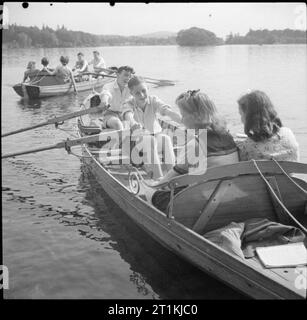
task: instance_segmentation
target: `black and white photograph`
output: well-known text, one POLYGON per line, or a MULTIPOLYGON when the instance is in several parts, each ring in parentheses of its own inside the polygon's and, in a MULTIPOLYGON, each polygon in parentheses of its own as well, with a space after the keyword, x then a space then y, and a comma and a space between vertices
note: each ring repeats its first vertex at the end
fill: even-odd
POLYGON ((12 2, 5 2, 1 5, 2 20, 1 142, 2 170, 2 244, 1 287, 5 300, 83 300, 96 299, 117 301, 104 314, 144 319, 146 315, 168 315, 174 318, 200 315, 194 300, 307 300, 307 73, 306 2, 241 3, 208 3, 12 2), (134 301, 158 301, 151 310, 132 306, 134 301), (164 305, 162 300, 181 300, 179 305, 164 305), (120 302, 131 300, 131 305, 120 302))

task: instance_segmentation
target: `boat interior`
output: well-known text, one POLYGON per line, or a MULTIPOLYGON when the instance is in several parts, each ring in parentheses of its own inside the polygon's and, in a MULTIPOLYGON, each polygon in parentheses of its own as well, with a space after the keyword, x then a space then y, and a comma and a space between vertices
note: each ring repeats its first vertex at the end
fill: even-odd
MULTIPOLYGON (((195 176, 185 175, 172 179, 176 182, 168 185, 169 188, 181 186, 187 186, 177 194, 171 194, 170 204, 164 214, 204 237, 208 233, 226 226, 232 223, 243 223, 252 219, 265 219, 280 224, 294 227, 306 234, 307 222, 307 164, 299 163, 268 161, 250 161, 240 163, 240 165, 228 165, 220 167, 210 168, 204 174, 195 176)), ((99 142, 88 145, 91 153, 113 177, 143 200, 149 200, 147 183, 152 182, 151 173, 144 167, 134 167, 130 165, 109 163, 113 161, 125 160, 117 146, 110 146, 106 143, 99 142), (131 180, 131 172, 135 176, 137 181, 131 180), (138 185, 135 189, 134 181, 138 185)), ((295 290, 294 284, 297 277, 296 268, 292 266, 266 267, 256 253, 253 257, 243 260, 247 263, 267 272, 267 274, 273 273, 295 290)), ((78 119, 79 131, 83 135, 97 134, 101 132, 100 128, 92 124, 90 114, 78 119)), ((161 125, 165 133, 172 129, 172 123, 161 121, 161 125)), ((307 247, 306 237, 302 236, 301 241, 307 247)), ((306 262, 299 266, 306 271, 307 255, 306 262)), ((175 145, 174 150, 176 154, 181 147, 175 145)), ((85 105, 88 107, 92 104, 90 98, 85 105)))

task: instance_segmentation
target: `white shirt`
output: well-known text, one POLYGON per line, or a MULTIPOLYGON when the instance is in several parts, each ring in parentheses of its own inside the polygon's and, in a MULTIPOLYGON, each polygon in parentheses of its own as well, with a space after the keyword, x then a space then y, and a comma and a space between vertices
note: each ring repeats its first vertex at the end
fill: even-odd
POLYGON ((92 59, 94 60, 91 60, 89 64, 93 64, 93 68, 95 72, 98 71, 99 71, 100 68, 106 68, 106 65, 104 60, 101 56, 98 60, 92 59), (96 70, 97 68, 98 70, 96 70))
POLYGON ((139 123, 147 130, 151 133, 158 133, 162 131, 162 129, 159 123, 157 116, 158 113, 164 116, 168 116, 173 118, 174 114, 169 105, 163 102, 162 100, 155 96, 148 96, 148 100, 145 106, 144 110, 138 107, 134 98, 129 99, 124 105, 123 110, 123 117, 126 112, 130 111, 133 113, 135 121, 139 123))
POLYGON ((130 98, 131 98, 130 90, 129 90, 128 86, 126 86, 124 88, 122 92, 119 87, 116 79, 115 81, 105 84, 101 95, 103 96, 107 96, 107 103, 111 106, 109 110, 115 111, 118 112, 122 112, 124 102, 130 98))

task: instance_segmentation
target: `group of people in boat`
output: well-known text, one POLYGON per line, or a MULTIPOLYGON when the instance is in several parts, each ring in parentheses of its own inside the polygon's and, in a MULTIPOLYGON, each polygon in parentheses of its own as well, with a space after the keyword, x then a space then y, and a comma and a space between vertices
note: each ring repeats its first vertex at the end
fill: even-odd
POLYGON ((39 76, 48 75, 54 75, 59 81, 64 83, 72 81, 75 85, 75 81, 80 81, 84 79, 84 77, 90 73, 89 66, 93 64, 93 73, 98 74, 102 72, 110 73, 110 70, 106 68, 105 62, 103 58, 96 49, 93 53, 93 59, 89 62, 87 62, 82 52, 77 53, 77 60, 74 67, 72 69, 68 66, 69 60, 69 56, 60 56, 60 64, 54 69, 49 67, 49 61, 47 57, 44 57, 40 60, 43 67, 40 71, 36 66, 35 61, 29 61, 22 82, 30 81, 31 82, 35 81, 39 76))
POLYGON ((236 141, 227 128, 226 120, 219 114, 214 102, 205 93, 198 90, 190 90, 179 95, 176 100, 180 113, 173 111, 171 107, 156 96, 150 94, 145 80, 141 77, 135 76, 133 68, 128 66, 121 66, 117 72, 117 79, 105 85, 100 95, 101 103, 106 109, 103 113, 92 116, 92 121, 104 128, 109 128, 117 130, 121 130, 128 125, 132 132, 137 129, 145 129, 149 134, 143 135, 143 150, 146 154, 146 148, 150 148, 150 154, 153 155, 152 168, 153 178, 157 180, 157 185, 166 182, 175 176, 188 173, 191 165, 185 160, 195 153, 194 149, 196 145, 205 164, 201 168, 224 165, 252 159, 270 159, 294 161, 299 161, 299 148, 298 143, 292 131, 288 128, 283 126, 282 122, 267 94, 258 90, 248 92, 238 99, 238 109, 244 129, 245 137, 242 141, 236 141), (168 117, 175 122, 183 124, 187 128, 205 132, 205 136, 195 135, 187 144, 176 160, 171 139, 168 135, 162 134, 162 130, 158 120, 158 114, 168 117), (164 146, 164 157, 168 159, 168 172, 163 174, 158 152, 162 145, 164 146))

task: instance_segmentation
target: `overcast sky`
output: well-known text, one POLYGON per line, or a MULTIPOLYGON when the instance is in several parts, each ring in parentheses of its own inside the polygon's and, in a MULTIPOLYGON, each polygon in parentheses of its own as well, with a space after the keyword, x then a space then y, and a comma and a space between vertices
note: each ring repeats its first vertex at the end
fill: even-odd
POLYGON ((78 30, 91 33, 100 34, 137 35, 159 31, 171 31, 176 32, 194 26, 210 30, 220 37, 224 37, 231 32, 245 34, 250 29, 306 29, 306 6, 302 3, 174 3, 116 3, 113 8, 107 3, 29 3, 29 7, 24 9, 21 2, 17 3, 6 3, 8 10, 8 22, 26 26, 36 26, 40 27, 44 24, 54 28, 63 24, 70 30, 78 30))

